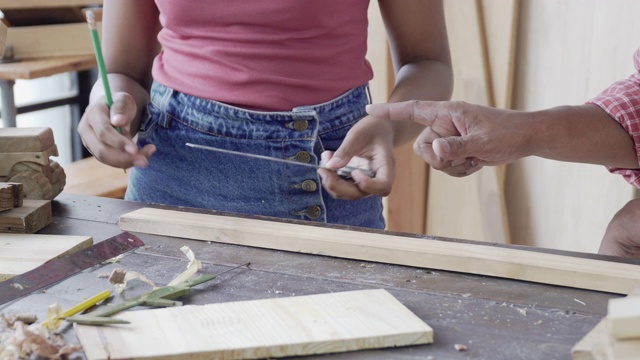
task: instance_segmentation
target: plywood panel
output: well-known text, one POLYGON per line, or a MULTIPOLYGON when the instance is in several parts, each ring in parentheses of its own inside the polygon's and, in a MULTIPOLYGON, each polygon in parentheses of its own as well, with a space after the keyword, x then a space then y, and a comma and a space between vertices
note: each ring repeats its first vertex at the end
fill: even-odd
POLYGON ((29 271, 45 263, 45 262, 82 249, 91 246, 93 242, 92 237, 84 236, 48 235, 32 234, 1 234, 0 249, 0 282, 29 271))
POLYGON ((187 306, 153 310, 126 312, 115 317, 131 321, 130 325, 102 327, 76 325, 76 331, 89 360, 109 359, 252 359, 341 352, 365 349, 424 344, 433 342, 433 330, 385 290, 379 289, 283 298, 213 304, 201 306, 187 306))
POLYGON ((250 246, 379 262, 494 276, 611 292, 627 293, 640 286, 640 265, 636 265, 542 253, 503 247, 390 235, 381 233, 358 232, 341 229, 259 220, 147 208, 143 208, 121 216, 119 223, 121 230, 192 239, 250 246))
MULTIPOLYGON (((432 171, 429 177, 426 230, 426 234, 504 243, 510 243, 504 198, 502 169, 494 167, 488 167, 473 175, 457 179, 437 171, 432 171)), ((489 34, 485 34, 485 20, 482 2, 449 0, 444 2, 454 74, 453 100, 462 100, 481 105, 493 105, 495 101, 488 51, 487 39, 489 34)), ((496 83, 501 85, 501 104, 506 104, 507 89, 510 76, 509 67, 505 70, 500 67, 511 60, 510 45, 510 35, 513 34, 514 8, 512 2, 502 2, 499 8, 493 1, 486 1, 493 25, 490 30, 492 48, 496 62, 496 83), (499 9, 506 9, 508 17, 501 15, 499 9), (503 45, 505 35, 508 41, 503 45)))
MULTIPOLYGON (((632 57, 640 42, 640 24, 635 16, 640 10, 640 2, 632 0, 607 1, 589 0, 567 0, 547 1, 525 0, 521 2, 521 14, 514 94, 514 107, 523 110, 534 110, 567 104, 581 104, 618 79, 625 78, 634 72, 632 57)), ((616 175, 611 175, 601 166, 563 163, 536 158, 528 158, 509 166, 506 181, 507 202, 512 240, 520 244, 592 252, 596 252, 608 223, 618 209, 633 197, 633 189, 616 175)))

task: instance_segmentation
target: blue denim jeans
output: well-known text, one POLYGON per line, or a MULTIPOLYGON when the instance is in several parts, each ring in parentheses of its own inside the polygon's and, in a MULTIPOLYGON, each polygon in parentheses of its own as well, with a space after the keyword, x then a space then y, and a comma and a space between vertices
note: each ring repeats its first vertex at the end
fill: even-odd
POLYGON ((178 92, 156 82, 152 87, 151 100, 144 114, 137 140, 139 147, 153 143, 158 149, 150 158, 148 168, 133 168, 125 199, 129 200, 218 210, 229 212, 296 219, 382 229, 385 225, 381 197, 373 196, 358 200, 340 200, 332 198, 321 186, 320 179, 314 168, 270 161, 188 147, 185 143, 191 143, 307 163, 317 164, 321 153, 326 150, 337 150, 349 129, 366 114, 364 108, 369 101, 367 84, 356 88, 331 101, 317 105, 296 107, 290 112, 264 112, 247 110, 210 100, 195 97, 178 92))

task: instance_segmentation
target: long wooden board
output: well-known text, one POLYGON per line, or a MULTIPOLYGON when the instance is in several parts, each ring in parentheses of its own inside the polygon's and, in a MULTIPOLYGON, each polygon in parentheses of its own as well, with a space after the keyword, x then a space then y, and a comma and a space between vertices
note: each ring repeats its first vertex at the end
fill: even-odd
POLYGON ((425 323, 385 290, 379 289, 283 298, 257 300, 128 312, 115 316, 130 321, 131 325, 102 327, 76 325, 76 331, 89 360, 110 359, 254 359, 341 352, 366 349, 425 344, 433 342, 433 330, 425 323))
POLYGON ((372 261, 493 276, 616 293, 626 294, 640 286, 640 266, 629 264, 486 245, 446 241, 429 238, 406 237, 380 233, 361 232, 271 221, 147 208, 143 208, 120 216, 119 226, 123 230, 153 234, 306 253, 372 261))
POLYGON ((82 249, 90 246, 94 243, 92 237, 82 236, 49 235, 31 234, 0 234, 0 282, 29 271, 43 264, 48 261, 82 249))

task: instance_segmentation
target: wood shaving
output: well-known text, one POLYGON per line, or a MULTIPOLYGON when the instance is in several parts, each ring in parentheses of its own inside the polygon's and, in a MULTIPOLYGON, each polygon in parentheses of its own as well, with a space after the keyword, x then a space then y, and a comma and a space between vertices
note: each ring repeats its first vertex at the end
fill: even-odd
POLYGON ((199 270, 202 266, 201 262, 195 258, 193 251, 187 246, 184 246, 179 249, 188 257, 189 261, 187 268, 184 272, 180 274, 167 285, 172 286, 180 283, 187 280, 199 270))
POLYGON ((467 350, 467 346, 462 344, 455 344, 454 347, 456 351, 465 351, 467 350))
POLYGON ((63 359, 72 354, 83 349, 78 345, 67 345, 61 336, 50 331, 38 324, 27 325, 21 321, 15 321, 10 327, 6 321, 7 317, 1 314, 1 318, 5 319, 5 323, 0 328, 0 359, 13 360, 17 360, 37 358, 58 359, 63 359))
POLYGON ((107 260, 101 263, 104 265, 104 264, 115 263, 119 263, 120 261, 124 256, 124 254, 121 254, 117 256, 107 260))
POLYGON ((25 289, 24 288, 24 286, 18 283, 14 283, 10 285, 16 289, 21 290, 25 289))
POLYGON ((126 287, 128 281, 132 280, 137 279, 146 283, 153 287, 155 289, 157 288, 155 284, 145 276, 139 273, 120 268, 114 269, 108 279, 109 283, 113 284, 115 289, 117 293, 122 293, 126 287))

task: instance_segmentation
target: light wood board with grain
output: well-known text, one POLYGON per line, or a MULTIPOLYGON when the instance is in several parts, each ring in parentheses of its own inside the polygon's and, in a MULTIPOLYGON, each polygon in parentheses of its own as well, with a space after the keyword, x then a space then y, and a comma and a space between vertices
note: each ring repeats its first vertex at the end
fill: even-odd
POLYGON ((492 276, 579 288, 626 294, 640 286, 640 265, 569 256, 505 247, 376 233, 254 219, 148 208, 143 208, 120 216, 119 226, 122 230, 160 235, 305 253, 371 261, 492 276))
POLYGON ((92 245, 93 241, 92 237, 88 236, 49 235, 33 234, 0 234, 0 282, 32 270, 48 261, 88 247, 92 245))
POLYGON ((76 325, 76 331, 88 360, 113 359, 249 359, 332 353, 367 349, 426 344, 433 342, 433 330, 401 303, 385 290, 378 289, 282 298, 257 300, 124 312, 114 317, 131 321, 129 325, 101 326, 76 325))

